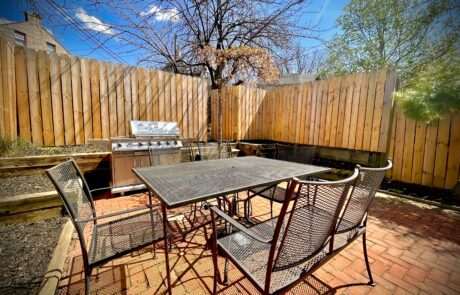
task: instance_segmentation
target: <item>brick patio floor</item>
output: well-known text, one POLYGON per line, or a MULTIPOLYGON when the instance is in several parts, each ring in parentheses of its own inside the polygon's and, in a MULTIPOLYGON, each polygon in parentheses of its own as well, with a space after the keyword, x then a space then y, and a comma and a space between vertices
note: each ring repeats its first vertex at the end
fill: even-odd
MULTIPOLYGON (((371 207, 368 231, 368 248, 372 271, 377 287, 366 286, 368 280, 363 256, 361 239, 359 239, 290 292, 289 294, 458 294, 460 290, 460 216, 459 213, 379 194, 371 207)), ((93 271, 91 289, 93 294, 164 294, 166 289, 163 279, 165 271, 163 247, 157 247, 157 258, 153 258, 153 248, 149 246, 124 257, 112 261, 93 271)), ((174 285, 172 294, 211 294, 213 270, 211 252, 203 249, 204 239, 203 230, 190 235, 186 242, 178 242, 170 254, 171 276, 174 285)), ((84 294, 82 258, 76 234, 70 246, 64 274, 60 282, 59 294, 84 294)), ((96 208, 101 215, 135 206, 147 204, 146 193, 112 198, 100 198, 96 200, 96 208)), ((258 294, 257 290, 242 275, 235 267, 230 264, 229 286, 219 286, 219 294, 258 294)), ((261 220, 269 218, 269 205, 267 201, 256 198, 253 204, 256 219, 261 220)), ((223 259, 219 259, 220 264, 223 268, 223 259)))

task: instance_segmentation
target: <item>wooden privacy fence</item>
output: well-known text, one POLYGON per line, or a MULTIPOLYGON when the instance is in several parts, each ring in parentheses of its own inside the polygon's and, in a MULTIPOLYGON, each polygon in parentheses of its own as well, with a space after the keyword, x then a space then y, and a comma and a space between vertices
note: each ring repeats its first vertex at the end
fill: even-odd
MULTIPOLYGON (((265 90, 242 86, 228 88, 221 91, 224 107, 224 122, 223 134, 225 139, 239 140, 258 139, 266 139, 285 142, 368 151, 386 152, 387 148, 392 99, 391 98, 395 82, 395 74, 393 70, 381 70, 368 73, 361 73, 319 81, 282 87, 269 90, 265 90)), ((211 97, 212 119, 212 138, 217 139, 217 111, 219 92, 214 90, 211 97)))
POLYGON ((199 78, 157 71, 65 55, 49 54, 42 50, 37 51, 13 45, 8 41, 0 40, 1 73, 0 86, 0 136, 14 138, 19 137, 39 145, 50 146, 85 144, 90 139, 105 139, 117 136, 129 136, 129 120, 178 121, 182 137, 207 140, 207 111, 208 89, 207 81, 199 78))
POLYGON ((395 104, 394 113, 391 128, 391 137, 388 151, 389 155, 394 161, 394 166, 389 175, 392 179, 410 183, 420 184, 439 188, 452 189, 455 185, 460 176, 460 114, 448 115, 439 121, 429 125, 406 117, 398 104, 395 104))
MULTIPOLYGON (((393 70, 381 70, 368 73, 360 73, 302 84, 287 86, 269 90, 258 89, 244 86, 230 87, 222 90, 220 94, 223 100, 223 138, 230 140, 253 140, 262 139, 309 145, 386 153, 394 159, 394 169, 388 174, 392 179, 410 183, 420 184, 440 188, 451 189, 460 177, 460 115, 448 116, 444 119, 431 125, 406 118, 400 108, 393 105, 392 95, 395 85, 395 74, 393 70)), ((211 111, 212 138, 217 140, 217 112, 219 92, 215 90, 211 93, 211 111)))

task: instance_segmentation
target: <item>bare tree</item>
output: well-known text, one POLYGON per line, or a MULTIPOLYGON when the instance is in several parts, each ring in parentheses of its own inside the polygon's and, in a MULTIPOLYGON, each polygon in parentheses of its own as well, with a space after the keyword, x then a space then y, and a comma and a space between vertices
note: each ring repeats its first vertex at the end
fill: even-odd
POLYGON ((209 1, 195 0, 163 0, 151 1, 147 5, 145 1, 127 0, 110 1, 101 0, 95 4, 95 9, 103 7, 115 13, 120 21, 110 24, 114 34, 105 38, 116 38, 128 45, 126 50, 140 50, 144 53, 140 58, 142 62, 178 73, 196 75, 206 75, 210 78, 213 89, 218 89, 227 84, 239 84, 249 78, 260 78, 269 79, 277 74, 271 69, 272 75, 268 75, 266 69, 270 64, 266 62, 271 60, 285 50, 289 50, 293 40, 299 37, 309 37, 313 31, 309 20, 304 12, 309 0, 213 0, 209 1))
POLYGON ((293 46, 290 50, 285 52, 284 55, 277 59, 277 63, 280 69, 283 74, 297 73, 306 74, 314 74, 322 72, 325 68, 326 52, 324 49, 307 49, 300 46, 293 46))
MULTIPOLYGON (((262 79, 270 81, 277 78, 279 72, 273 60, 282 52, 290 49, 293 40, 302 37, 309 37, 313 32, 307 9, 310 0, 154 0, 149 2, 136 0, 99 0, 95 2, 88 0, 86 7, 93 7, 95 11, 100 9, 107 10, 116 16, 117 21, 102 24, 90 17, 85 18, 90 22, 97 22, 93 26, 103 27, 102 33, 97 36, 101 44, 115 37, 123 45, 124 53, 143 54, 138 58, 142 63, 177 73, 193 75, 204 75, 209 77, 213 89, 220 89, 229 84, 240 84, 249 79, 262 79)), ((219 103, 219 143, 222 138, 222 113, 221 100, 219 103)))

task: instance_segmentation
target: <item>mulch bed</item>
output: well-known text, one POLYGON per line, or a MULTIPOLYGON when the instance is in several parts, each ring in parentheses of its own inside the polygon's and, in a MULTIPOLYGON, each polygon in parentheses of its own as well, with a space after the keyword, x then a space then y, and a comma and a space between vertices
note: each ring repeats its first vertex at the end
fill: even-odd
POLYGON ((30 175, 22 176, 12 176, 0 178, 0 198, 35 193, 52 191, 55 190, 53 185, 47 176, 43 172, 43 174, 30 175))
POLYGON ((55 218, 36 222, 12 224, 10 225, 0 224, 0 283, 0 294, 36 294, 40 286, 43 277, 63 227, 67 219, 65 218, 55 218))
MULTIPOLYGON (((448 205, 460 206, 460 199, 453 196, 452 192, 450 190, 440 189, 414 184, 405 183, 385 178, 381 184, 380 189, 390 192, 406 195, 429 201, 433 201, 448 205)), ((334 175, 340 178, 345 178, 350 176, 356 164, 337 161, 327 159, 315 158, 312 164, 323 166, 339 169, 339 172, 334 175)))
POLYGON ((89 144, 85 145, 71 146, 49 147, 45 147, 41 148, 32 146, 26 149, 20 149, 12 151, 8 156, 9 157, 36 156, 41 155, 54 155, 65 154, 80 153, 84 153, 105 152, 110 151, 109 147, 105 145, 96 145, 89 144))

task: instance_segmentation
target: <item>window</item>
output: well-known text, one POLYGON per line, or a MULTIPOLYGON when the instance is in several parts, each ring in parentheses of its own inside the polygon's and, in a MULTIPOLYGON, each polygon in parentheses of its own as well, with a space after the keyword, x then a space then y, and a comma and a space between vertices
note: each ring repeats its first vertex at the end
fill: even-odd
POLYGON ((47 52, 50 53, 55 53, 56 51, 56 45, 52 44, 53 43, 46 42, 47 52))
POLYGON ((26 46, 26 35, 23 33, 18 31, 14 31, 15 43, 16 44, 22 46, 26 46))

